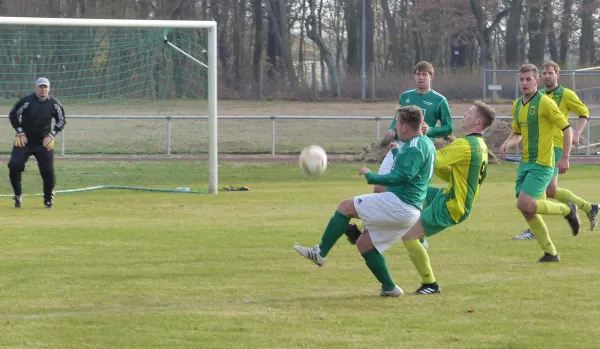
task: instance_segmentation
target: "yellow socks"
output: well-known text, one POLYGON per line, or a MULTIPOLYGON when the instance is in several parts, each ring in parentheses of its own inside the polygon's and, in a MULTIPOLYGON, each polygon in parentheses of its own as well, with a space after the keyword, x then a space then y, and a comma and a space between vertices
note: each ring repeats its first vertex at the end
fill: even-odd
POLYGON ((406 249, 413 264, 421 276, 423 284, 429 284, 435 282, 435 278, 431 269, 429 257, 425 249, 419 241, 420 240, 411 240, 409 241, 405 241, 403 242, 406 249))

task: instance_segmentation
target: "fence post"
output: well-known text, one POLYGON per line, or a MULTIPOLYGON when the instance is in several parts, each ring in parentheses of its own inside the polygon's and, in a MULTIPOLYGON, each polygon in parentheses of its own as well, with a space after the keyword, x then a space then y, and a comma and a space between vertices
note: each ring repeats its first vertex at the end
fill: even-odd
MULTIPOLYGON (((65 133, 64 128, 61 133, 61 155, 65 156, 65 133)), ((588 130, 589 132, 589 129, 588 130)))
POLYGON ((487 81, 487 69, 483 68, 483 102, 486 103, 487 103, 486 99, 487 93, 487 87, 486 89, 487 81))
POLYGON ((378 142, 380 139, 380 117, 375 117, 376 123, 376 135, 378 142))
POLYGON ((516 85, 515 96, 515 100, 519 98, 520 88, 520 83, 519 74, 517 70, 516 77, 516 85))
POLYGON ((166 118, 167 122, 167 155, 171 155, 171 126, 172 128, 171 121, 171 116, 167 116, 166 118))
POLYGON ((590 147, 591 141, 590 137, 592 136, 590 134, 591 118, 586 125, 586 138, 587 140, 586 155, 590 156, 589 155, 591 154, 590 147))
POLYGON ((271 129, 271 136, 272 140, 271 149, 271 155, 275 155, 276 139, 276 137, 275 116, 271 116, 270 118, 272 122, 271 129))
POLYGON ((375 99, 375 82, 376 68, 374 63, 372 63, 371 68, 372 66, 372 70, 371 89, 371 100, 374 101, 375 99))

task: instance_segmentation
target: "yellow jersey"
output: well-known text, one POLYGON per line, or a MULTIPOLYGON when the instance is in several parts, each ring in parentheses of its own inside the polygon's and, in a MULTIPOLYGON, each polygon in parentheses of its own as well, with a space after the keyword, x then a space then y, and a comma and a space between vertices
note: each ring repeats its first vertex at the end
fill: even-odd
MULTIPOLYGON (((555 101, 559 108, 567 120, 571 112, 580 117, 585 117, 589 119, 589 111, 586 105, 582 103, 576 93, 572 90, 559 85, 558 87, 550 92, 546 91, 546 95, 555 101)), ((553 135, 553 141, 554 147, 563 148, 564 139, 564 135, 562 130, 558 128, 554 128, 553 135)))
POLYGON ((553 99, 550 98, 538 90, 534 95, 527 103, 523 104, 523 97, 521 97, 514 102, 512 108, 513 119, 512 128, 514 133, 522 135, 523 150, 522 163, 536 163, 543 166, 554 167, 553 132, 555 127, 562 131, 570 126, 567 120, 553 99))
POLYGON ((446 206, 450 215, 454 221, 458 223, 463 216, 468 216, 474 203, 478 196, 481 185, 486 176, 488 160, 488 148, 481 134, 471 134, 462 138, 458 138, 449 145, 436 151, 436 156, 434 174, 449 184, 443 191, 447 199, 446 206))

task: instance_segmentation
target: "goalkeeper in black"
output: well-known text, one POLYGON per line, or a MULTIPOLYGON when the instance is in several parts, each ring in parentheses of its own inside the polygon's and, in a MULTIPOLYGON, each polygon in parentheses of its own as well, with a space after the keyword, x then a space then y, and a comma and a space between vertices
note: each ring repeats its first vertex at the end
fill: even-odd
POLYGON ((46 208, 53 208, 53 190, 55 185, 54 160, 55 135, 65 127, 65 116, 64 109, 60 102, 50 96, 50 83, 48 79, 41 77, 36 80, 35 92, 20 99, 13 107, 9 113, 9 120, 16 133, 14 144, 8 165, 10 181, 14 192, 14 205, 18 208, 22 206, 22 173, 25 168, 25 164, 32 154, 36 159, 43 183, 44 204, 46 208), (52 119, 56 120, 52 128, 52 119))

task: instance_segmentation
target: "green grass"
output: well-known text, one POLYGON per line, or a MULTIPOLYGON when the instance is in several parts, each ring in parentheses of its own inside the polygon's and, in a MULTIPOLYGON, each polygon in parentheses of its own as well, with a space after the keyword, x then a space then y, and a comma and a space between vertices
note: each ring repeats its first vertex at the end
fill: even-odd
MULTIPOLYGON (((430 258, 444 294, 427 297, 378 298, 378 285, 354 247, 342 239, 333 250, 325 267, 319 269, 292 250, 293 243, 315 244, 340 200, 371 190, 357 173, 360 163, 332 163, 323 178, 304 178, 295 164, 225 164, 220 167, 220 185, 248 185, 252 191, 205 195, 112 191, 58 195, 54 210, 43 209, 40 197, 25 197, 24 208, 16 211, 8 198, 0 199, 2 226, 0 233, 0 347, 5 348, 495 348, 597 348, 600 277, 599 238, 585 227, 579 237, 571 237, 565 221, 551 216, 546 219, 563 261, 551 265, 535 263, 543 253, 535 241, 511 241, 510 237, 525 227, 516 209, 513 190, 516 164, 492 165, 478 202, 469 220, 430 239, 430 258)), ((205 165, 192 162, 57 162, 59 190, 93 185, 112 184, 172 188, 181 186, 205 189, 208 175, 205 165)), ((574 165, 560 184, 595 201, 600 197, 596 166, 574 165)), ((401 244, 385 253, 394 280, 407 291, 413 291, 420 281, 401 244)), ((36 167, 30 166, 23 179, 27 194, 42 190, 36 167)), ((9 183, 1 182, 0 193, 10 193, 9 183)))

